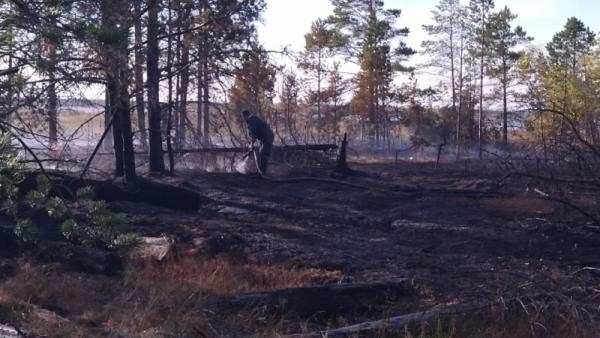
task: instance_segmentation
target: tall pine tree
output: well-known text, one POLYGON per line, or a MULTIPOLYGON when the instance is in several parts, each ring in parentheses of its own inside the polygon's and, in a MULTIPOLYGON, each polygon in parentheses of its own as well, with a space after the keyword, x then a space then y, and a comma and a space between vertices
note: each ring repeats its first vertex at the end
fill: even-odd
POLYGON ((415 51, 405 45, 401 38, 406 36, 409 32, 408 28, 397 28, 396 24, 402 12, 398 9, 386 9, 382 0, 332 0, 334 7, 334 13, 328 20, 335 24, 340 33, 346 36, 346 42, 345 46, 348 56, 356 60, 360 67, 360 71, 354 80, 357 88, 351 101, 355 111, 361 112, 363 123, 368 122, 371 136, 379 147, 387 136, 389 140, 389 121, 386 108, 391 92, 392 76, 398 71, 407 70, 402 64, 415 51))
POLYGON ((490 44, 490 52, 489 74, 491 77, 499 80, 501 87, 501 93, 503 105, 502 118, 502 140, 505 147, 508 143, 508 90, 516 75, 513 71, 518 61, 523 54, 522 52, 515 50, 515 48, 522 44, 532 40, 526 33, 521 26, 512 27, 511 22, 518 17, 512 13, 507 6, 497 13, 494 13, 490 18, 490 28, 488 32, 490 44))

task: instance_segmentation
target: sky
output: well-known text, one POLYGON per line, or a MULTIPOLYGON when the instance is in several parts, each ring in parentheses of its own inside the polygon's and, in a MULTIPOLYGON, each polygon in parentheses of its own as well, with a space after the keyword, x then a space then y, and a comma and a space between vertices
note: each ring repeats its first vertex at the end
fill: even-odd
MULTIPOLYGON (((594 31, 600 34, 600 22, 598 18, 600 11, 600 0, 495 0, 496 10, 508 6, 512 12, 519 15, 515 22, 523 27, 534 40, 533 44, 542 47, 551 40, 553 35, 562 29, 568 18, 574 16, 581 20, 594 31)), ((312 22, 318 18, 324 18, 332 13, 333 7, 329 0, 267 0, 267 8, 262 21, 258 26, 259 38, 268 50, 279 50, 287 45, 291 50, 300 51, 304 46, 304 34, 308 32, 312 22)), ((403 11, 398 24, 409 28, 411 32, 405 40, 410 47, 419 50, 422 41, 427 39, 427 34, 422 30, 422 25, 431 23, 431 11, 437 4, 439 0, 385 0, 385 6, 389 8, 398 8, 403 11)), ((423 56, 416 56, 411 60, 412 65, 424 61, 423 56)))

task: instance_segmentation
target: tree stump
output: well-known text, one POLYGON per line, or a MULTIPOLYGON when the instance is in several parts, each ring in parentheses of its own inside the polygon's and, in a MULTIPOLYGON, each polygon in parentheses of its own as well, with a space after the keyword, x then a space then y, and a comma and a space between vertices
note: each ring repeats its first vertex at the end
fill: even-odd
POLYGON ((347 133, 345 133, 339 150, 334 171, 335 175, 340 175, 344 177, 351 175, 355 172, 348 166, 347 159, 347 143, 348 145, 347 137, 347 133))

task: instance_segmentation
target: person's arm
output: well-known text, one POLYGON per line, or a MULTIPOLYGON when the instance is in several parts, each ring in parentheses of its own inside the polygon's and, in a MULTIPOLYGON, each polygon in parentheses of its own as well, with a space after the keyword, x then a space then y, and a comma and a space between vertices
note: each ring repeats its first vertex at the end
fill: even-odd
POLYGON ((251 119, 247 121, 249 133, 250 133, 251 141, 251 143, 253 146, 257 139, 257 126, 254 120, 252 119, 251 119))

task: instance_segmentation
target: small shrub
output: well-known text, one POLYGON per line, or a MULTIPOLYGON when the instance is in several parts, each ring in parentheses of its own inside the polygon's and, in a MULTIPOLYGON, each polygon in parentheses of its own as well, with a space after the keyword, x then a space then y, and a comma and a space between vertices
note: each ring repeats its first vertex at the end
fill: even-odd
POLYGON ((76 192, 77 199, 76 204, 83 209, 85 217, 79 219, 71 218, 65 220, 61 226, 61 232, 69 240, 80 243, 87 246, 100 246, 113 249, 124 250, 134 247, 139 244, 139 236, 125 231, 127 222, 125 216, 111 211, 105 201, 101 201, 93 200, 95 195, 92 187, 84 187, 76 192))
POLYGON ((12 230, 17 237, 24 242, 33 242, 41 237, 42 233, 33 219, 32 215, 43 213, 60 226, 57 230, 68 240, 82 245, 124 250, 139 244, 138 235, 126 232, 126 219, 122 215, 112 212, 104 201, 96 201, 93 187, 86 187, 77 191, 76 198, 72 206, 84 208, 83 216, 77 216, 69 210, 67 203, 60 197, 51 195, 52 183, 49 178, 43 175, 36 176, 36 188, 28 192, 23 199, 19 201, 19 190, 18 185, 24 178, 25 169, 19 161, 19 157, 8 134, 1 134, 0 139, 0 201, 0 213, 11 218, 14 224, 12 230))

